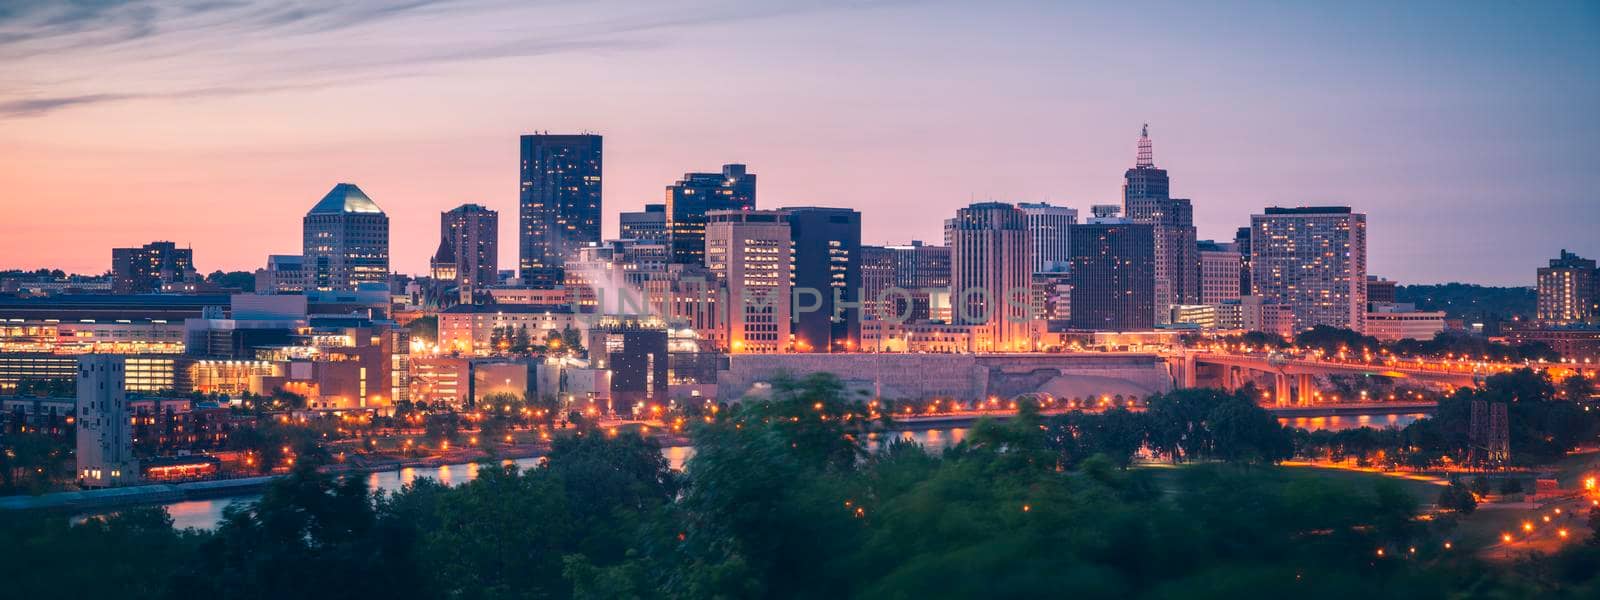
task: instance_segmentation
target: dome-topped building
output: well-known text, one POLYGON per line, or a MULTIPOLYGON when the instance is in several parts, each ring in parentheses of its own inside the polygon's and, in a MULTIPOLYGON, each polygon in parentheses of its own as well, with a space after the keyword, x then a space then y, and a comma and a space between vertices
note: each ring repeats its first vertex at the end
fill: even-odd
POLYGON ((389 274, 389 221, 381 208, 355 184, 339 183, 308 211, 303 221, 303 253, 312 288, 320 290, 354 290, 360 283, 387 283, 389 274))

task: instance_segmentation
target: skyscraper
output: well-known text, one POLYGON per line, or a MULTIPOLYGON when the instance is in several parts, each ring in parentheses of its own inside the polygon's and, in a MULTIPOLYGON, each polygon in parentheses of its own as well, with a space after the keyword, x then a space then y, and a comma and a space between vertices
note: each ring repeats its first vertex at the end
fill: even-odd
POLYGON ((602 201, 602 136, 592 134, 561 135, 535 134, 521 136, 520 193, 519 272, 526 285, 548 287, 560 284, 565 260, 577 247, 600 241, 602 201))
POLYGON ((1253 295, 1262 297, 1266 302, 1289 305, 1294 315, 1296 329, 1303 330, 1320 324, 1363 332, 1367 305, 1366 290, 1366 216, 1347 207, 1309 207, 1287 208, 1269 207, 1262 214, 1252 215, 1251 258, 1253 295))
POLYGON ((1053 206, 1047 203, 1020 203, 1016 206, 1026 215, 1030 240, 1033 274, 1066 272, 1070 254, 1069 232, 1070 226, 1077 223, 1077 210, 1066 207, 1053 206))
POLYGON ((708 213, 705 234, 705 266, 727 285, 728 300, 725 306, 726 319, 718 320, 724 329, 728 352, 737 353, 771 353, 788 351, 791 331, 791 293, 792 241, 786 215, 778 211, 753 211, 713 211, 708 213))
POLYGON ((1094 218, 1072 228, 1069 279, 1071 283, 1070 324, 1073 329, 1117 331, 1137 331, 1151 329, 1155 323, 1155 225, 1148 223, 1136 223, 1127 219, 1106 216, 1094 218))
MULTIPOLYGON (((454 277, 464 299, 470 301, 472 292, 489 288, 498 281, 498 213, 481 205, 466 204, 441 214, 441 233, 440 252, 450 251, 454 268, 454 277)), ((436 262, 442 262, 442 257, 436 254, 436 262)))
POLYGON ((1539 321, 1557 325, 1593 322, 1600 318, 1600 272, 1596 268, 1596 260, 1585 259, 1563 249, 1557 259, 1551 259, 1547 267, 1537 269, 1537 303, 1536 316, 1539 321))
POLYGON ((192 249, 177 248, 173 242, 159 241, 136 248, 112 248, 112 292, 120 294, 131 294, 160 292, 162 284, 188 281, 198 276, 194 270, 192 249))
POLYGON ((861 247, 860 242, 861 214, 853 209, 818 207, 792 207, 780 209, 789 223, 793 252, 792 279, 795 293, 802 295, 794 301, 804 307, 820 301, 820 307, 815 311, 795 314, 792 328, 795 340, 794 349, 800 352, 835 352, 852 351, 860 346, 861 247), (833 318, 837 306, 839 319, 833 318))
POLYGON ((646 204, 643 211, 637 212, 620 212, 620 238, 625 239, 666 241, 668 239, 666 225, 665 204, 646 204))
POLYGON ((982 326, 974 337, 974 348, 981 351, 1025 351, 1034 348, 1030 319, 1032 266, 1026 214, 1011 204, 987 201, 959 209, 955 217, 946 222, 946 237, 951 240, 951 301, 954 322, 982 326))
POLYGON ((665 188, 665 224, 672 246, 673 263, 698 264, 703 262, 707 213, 711 211, 730 210, 754 210, 756 205, 756 175, 748 172, 743 164, 725 164, 720 173, 686 173, 682 179, 665 188))
POLYGON ((310 285, 317 290, 354 290, 361 283, 387 283, 389 272, 389 221, 383 210, 355 184, 339 183, 312 208, 303 219, 303 254, 310 285))
POLYGON ((1156 251, 1155 311, 1158 324, 1167 322, 1173 305, 1199 302, 1198 261, 1196 254, 1196 230, 1193 223, 1192 203, 1186 199, 1170 198, 1170 184, 1166 170, 1154 167, 1153 150, 1146 125, 1139 138, 1136 166, 1125 173, 1124 200, 1124 215, 1133 222, 1154 224, 1156 251))

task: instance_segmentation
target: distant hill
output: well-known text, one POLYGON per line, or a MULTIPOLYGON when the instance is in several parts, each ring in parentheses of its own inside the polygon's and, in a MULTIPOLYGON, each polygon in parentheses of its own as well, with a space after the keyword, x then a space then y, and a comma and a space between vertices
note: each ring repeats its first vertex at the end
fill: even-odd
POLYGON ((1530 287, 1494 287, 1457 283, 1429 285, 1403 285, 1396 288, 1396 301, 1403 303, 1413 303, 1421 310, 1446 312, 1448 317, 1487 322, 1533 317, 1536 306, 1536 291, 1530 287))

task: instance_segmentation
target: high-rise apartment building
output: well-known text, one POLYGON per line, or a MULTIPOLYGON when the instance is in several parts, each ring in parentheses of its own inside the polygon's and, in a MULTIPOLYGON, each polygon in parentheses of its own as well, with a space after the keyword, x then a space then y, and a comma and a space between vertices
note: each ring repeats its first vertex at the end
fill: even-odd
POLYGON ((441 240, 439 250, 435 257, 435 262, 440 264, 451 263, 454 271, 453 277, 460 289, 462 297, 470 301, 472 292, 494 286, 498 280, 498 212, 477 204, 466 204, 441 214, 441 240), (448 251, 449 257, 443 256, 448 251))
POLYGON ((951 242, 951 303, 954 322, 981 327, 973 346, 979 351, 1025 351, 1033 349, 1036 340, 1031 322, 1032 268, 1027 217, 1025 213, 1009 203, 986 202, 959 209, 955 217, 946 221, 946 236, 951 242))
POLYGON ((792 277, 793 293, 798 294, 794 303, 801 307, 821 304, 816 310, 798 312, 793 317, 794 350, 800 352, 843 352, 856 350, 860 345, 861 297, 861 214, 853 209, 820 207, 790 207, 779 209, 785 216, 791 232, 793 259, 792 277))
POLYGON ((1155 264, 1156 258, 1155 225, 1106 216, 1091 219, 1086 223, 1074 226, 1071 235, 1072 250, 1069 280, 1071 285, 1069 322, 1072 329, 1111 331, 1139 331, 1151 329, 1155 324, 1155 264))
POLYGON ((726 319, 718 319, 725 330, 727 350, 733 353, 772 353, 790 351, 791 300, 792 238, 786 215, 779 211, 732 210, 708 212, 705 230, 705 265, 727 288, 726 319))
POLYGON ((1596 260, 1585 259, 1563 249, 1558 257, 1550 260, 1548 266, 1537 269, 1537 299, 1536 316, 1539 321, 1550 324, 1563 325, 1578 323, 1591 323, 1600 320, 1600 272, 1596 268, 1596 260))
POLYGON ((1241 255, 1233 244, 1223 244, 1208 240, 1198 242, 1200 293, 1199 304, 1212 305, 1239 298, 1240 284, 1241 255))
POLYGON ((110 354, 86 354, 78 358, 77 393, 77 407, 75 411, 77 476, 84 487, 108 487, 135 483, 138 477, 138 464, 133 453, 130 414, 125 388, 125 356, 110 354))
POLYGON ((577 248, 600 241, 602 205, 602 136, 592 134, 561 135, 556 134, 533 134, 520 137, 519 273, 525 284, 540 287, 551 287, 560 283, 566 258, 577 248))
POLYGON ((1066 272, 1070 256, 1069 232, 1071 225, 1077 224, 1078 214, 1076 209, 1051 205, 1047 203, 1020 203, 1016 206, 1026 215, 1032 264, 1031 269, 1034 274, 1066 272))
POLYGON ((158 293, 164 284, 192 281, 197 277, 193 263, 192 249, 178 248, 173 242, 159 241, 135 248, 112 248, 112 292, 119 294, 158 293))
POLYGON ((1363 331, 1367 306, 1366 239, 1366 216, 1347 207, 1309 207, 1287 208, 1272 207, 1252 217, 1251 258, 1253 292, 1269 303, 1288 305, 1294 314, 1296 329, 1301 330, 1320 325, 1363 331))
POLYGON ((1154 167, 1152 146, 1146 125, 1139 138, 1136 166, 1125 173, 1124 200, 1124 216, 1137 223, 1147 223, 1155 226, 1156 262, 1156 304, 1154 308, 1157 322, 1167 322, 1173 305, 1193 304, 1199 301, 1198 261, 1196 255, 1196 230, 1193 223, 1193 210, 1190 200, 1171 198, 1168 171, 1154 167))
POLYGON ((389 275, 389 219, 380 207, 355 184, 339 183, 314 206, 303 219, 303 247, 304 267, 309 285, 315 290, 336 291, 354 290, 362 283, 387 283, 389 275))
POLYGON ((744 164, 726 164, 720 173, 686 173, 682 179, 666 187, 664 212, 666 229, 673 248, 673 262, 687 264, 699 264, 703 262, 707 214, 712 211, 737 210, 754 210, 756 205, 756 175, 748 172, 744 164))
POLYGON ((646 204, 643 211, 635 212, 621 212, 620 217, 620 228, 619 232, 622 239, 653 240, 664 241, 668 240, 666 222, 665 204, 646 204))

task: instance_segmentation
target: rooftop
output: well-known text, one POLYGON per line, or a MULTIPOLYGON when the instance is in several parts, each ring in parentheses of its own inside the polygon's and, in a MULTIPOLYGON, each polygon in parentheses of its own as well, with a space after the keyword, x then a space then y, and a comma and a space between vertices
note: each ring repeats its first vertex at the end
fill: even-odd
POLYGON ((309 211, 307 215, 328 214, 360 213, 369 214, 383 214, 382 209, 356 185, 348 183, 339 183, 309 211))

